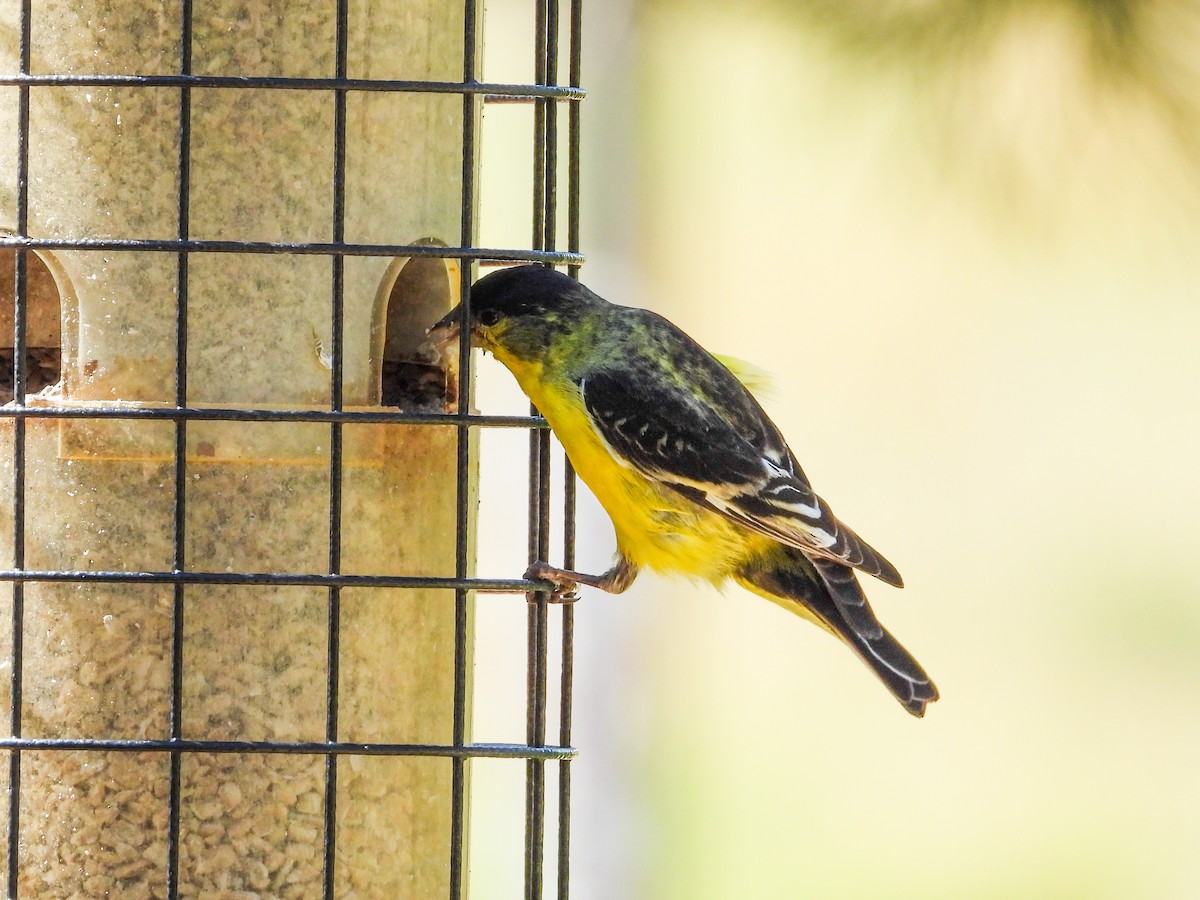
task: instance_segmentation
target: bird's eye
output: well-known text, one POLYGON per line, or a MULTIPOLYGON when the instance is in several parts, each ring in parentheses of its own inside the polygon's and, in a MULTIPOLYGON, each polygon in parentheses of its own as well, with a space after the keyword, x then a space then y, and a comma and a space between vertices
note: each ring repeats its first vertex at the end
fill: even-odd
POLYGON ((478 311, 477 318, 481 325, 490 327, 498 323, 502 317, 502 313, 498 310, 493 308, 489 308, 478 311))

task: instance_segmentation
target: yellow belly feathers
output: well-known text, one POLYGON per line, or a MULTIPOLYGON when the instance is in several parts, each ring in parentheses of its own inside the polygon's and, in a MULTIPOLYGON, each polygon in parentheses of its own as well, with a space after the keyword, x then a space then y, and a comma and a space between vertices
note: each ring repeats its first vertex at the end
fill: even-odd
POLYGON ((615 458, 592 427, 576 385, 555 386, 542 381, 541 366, 503 358, 525 392, 549 423, 581 479, 587 484, 612 519, 620 552, 633 563, 667 573, 677 573, 718 582, 729 574, 737 562, 764 551, 775 542, 738 526, 716 512, 698 506, 670 489, 657 484, 615 458))

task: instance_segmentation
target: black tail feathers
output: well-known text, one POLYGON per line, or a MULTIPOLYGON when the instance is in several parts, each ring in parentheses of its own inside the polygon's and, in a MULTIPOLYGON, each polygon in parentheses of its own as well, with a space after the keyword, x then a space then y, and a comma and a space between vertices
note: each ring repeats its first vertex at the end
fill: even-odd
POLYGON ((939 698, 936 686, 918 663, 876 618, 851 568, 824 560, 811 560, 798 549, 781 546, 782 554, 776 553, 759 565, 745 567, 734 576, 747 587, 769 595, 781 605, 814 619, 849 645, 874 672, 906 709, 914 716, 923 716, 927 705, 939 698))

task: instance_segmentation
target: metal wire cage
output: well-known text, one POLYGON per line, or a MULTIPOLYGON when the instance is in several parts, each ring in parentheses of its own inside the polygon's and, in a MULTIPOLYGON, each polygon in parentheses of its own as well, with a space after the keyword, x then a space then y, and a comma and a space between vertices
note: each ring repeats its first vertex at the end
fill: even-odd
MULTIPOLYGON (((23 0, 0 25, 0 111, 10 143, 0 153, 0 250, 14 294, 0 344, 12 378, 0 422, 7 486, 0 501, 10 539, 0 550, 0 580, 11 615, 7 708, 8 815, 2 862, 9 896, 465 897, 468 884, 466 841, 470 760, 500 757, 526 767, 524 896, 543 897, 548 821, 555 823, 556 896, 568 896, 573 612, 567 604, 554 624, 546 594, 529 593, 525 743, 482 743, 470 740, 473 592, 530 592, 536 584, 473 577, 475 438, 481 428, 530 429, 528 558, 550 556, 550 438, 540 417, 473 413, 469 352, 457 373, 430 372, 391 339, 396 292, 470 306, 469 274, 475 264, 519 260, 579 267, 579 133, 581 1, 536 0, 533 85, 481 82, 479 0, 314 6, 125 4, 23 0), (490 102, 533 105, 532 236, 528 249, 477 247, 478 114, 490 102), (561 639, 557 717, 548 712, 551 634, 561 639), (451 172, 458 184, 449 205, 420 190, 451 172), (545 781, 548 762, 557 766, 556 811, 545 781), (414 519, 408 550, 390 531, 414 519), (446 236, 422 231, 424 221, 452 223, 446 236), (557 66, 564 44, 570 68, 564 85, 557 66), (433 497, 439 482, 452 485, 446 503, 433 497), (260 319, 248 311, 268 294, 260 319), (283 721, 292 706, 312 713, 283 721), (434 129, 439 146, 415 136, 434 129)), ((573 565, 574 478, 568 469, 563 487, 563 563, 573 565)))

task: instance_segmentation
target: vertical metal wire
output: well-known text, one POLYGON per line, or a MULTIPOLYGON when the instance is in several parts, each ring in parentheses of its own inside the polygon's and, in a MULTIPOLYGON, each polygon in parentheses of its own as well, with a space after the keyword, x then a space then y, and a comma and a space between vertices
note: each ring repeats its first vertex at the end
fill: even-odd
MULTIPOLYGON (((182 739, 185 614, 185 585, 178 583, 173 586, 171 664, 170 727, 169 739, 174 742, 182 739)), ((173 572, 183 572, 185 568, 186 510, 187 479, 186 470, 187 420, 181 417, 175 420, 174 471, 173 572)), ((187 407, 189 260, 187 251, 177 253, 175 403, 177 409, 187 407)), ((173 749, 169 756, 167 898, 174 900, 179 896, 179 866, 181 827, 182 753, 173 749)), ((181 241, 187 240, 190 232, 191 89, 184 85, 180 90, 178 184, 178 236, 181 241)), ((180 74, 190 76, 192 68, 192 0, 183 0, 181 8, 180 74)))
MULTIPOLYGON (((331 744, 338 741, 340 661, 340 587, 332 584, 328 589, 327 612, 327 668, 325 741, 331 744)), ((335 253, 331 259, 331 336, 332 364, 329 408, 340 413, 343 405, 344 335, 344 256, 335 253)), ((330 424, 328 573, 332 575, 340 574, 341 560, 343 425, 336 420, 330 424)), ((334 245, 343 244, 345 237, 346 105, 347 90, 337 89, 334 93, 334 145, 332 183, 332 241, 334 245)), ((326 756, 323 851, 323 898, 333 900, 335 887, 336 829, 338 756, 329 752, 326 756)), ((341 81, 348 77, 348 0, 337 0, 335 78, 341 81)))
MULTIPOLYGON (((553 250, 557 245, 557 217, 558 175, 557 166, 558 104, 555 98, 547 98, 538 102, 538 106, 543 109, 543 146, 540 151, 544 158, 544 181, 543 202, 544 206, 543 241, 540 249, 553 250)), ((558 77, 559 23, 559 0, 545 0, 545 46, 543 51, 544 67, 541 83, 556 86, 558 77)))
MULTIPOLYGON (((544 592, 530 595, 527 628, 527 741, 531 747, 544 744, 546 724, 547 609, 548 597, 544 592)), ((529 478, 529 561, 546 560, 549 540, 549 435, 543 429, 530 434, 529 478)), ((530 758, 526 765, 525 893, 528 900, 536 900, 542 896, 544 835, 544 762, 530 758)), ((547 139, 548 103, 538 100, 534 110, 533 232, 532 243, 533 249, 546 249, 554 240, 548 236, 547 171, 547 139)), ((548 0, 537 0, 535 16, 535 84, 547 85, 548 64, 549 18, 548 0)))
MULTIPOLYGON (((469 567, 471 502, 470 477, 472 467, 470 429, 466 422, 459 422, 456 433, 456 516, 455 577, 466 578, 469 567)), ((466 744, 466 716, 469 655, 468 638, 468 591, 457 587, 455 594, 454 667, 452 742, 455 748, 466 744)), ((460 246, 472 246, 475 238, 475 161, 476 145, 475 122, 477 100, 473 94, 464 91, 462 99, 462 157, 460 209, 460 246)), ((466 761, 460 755, 451 759, 452 773, 449 900, 461 900, 465 893, 466 761)), ((471 370, 470 335, 465 323, 469 319, 471 259, 460 258, 460 300, 464 325, 460 330, 459 375, 457 407, 460 416, 469 411, 471 398, 471 370)), ((468 86, 476 83, 477 55, 477 0, 464 0, 463 55, 463 83, 468 86)))
MULTIPOLYGON (((527 630, 527 708, 526 737, 529 747, 541 746, 545 744, 546 717, 548 597, 543 591, 529 595, 527 630)), ((526 898, 537 900, 542 896, 544 832, 544 762, 531 758, 526 762, 525 885, 526 898)), ((549 532, 549 435, 543 428, 530 436, 530 560, 543 559, 546 554, 549 532)))
MULTIPOLYGON (((25 406, 26 369, 27 259, 28 250, 18 247, 14 262, 14 402, 19 406, 25 406)), ((13 585, 11 618, 12 638, 12 663, 10 689, 10 731, 13 738, 21 738, 22 732, 23 680, 24 583, 16 581, 13 585)), ((30 108, 29 86, 21 84, 18 88, 16 229, 20 238, 28 237, 28 183, 30 108)), ((14 475, 13 526, 13 568, 19 570, 25 566, 25 420, 18 417, 14 422, 13 469, 14 475)), ((7 889, 9 898, 17 899, 20 850, 21 755, 20 749, 10 751, 7 889)), ((19 49, 21 75, 30 74, 31 46, 31 0, 23 0, 21 5, 19 49)))
MULTIPOLYGON (((581 168, 580 150, 581 144, 581 111, 579 103, 569 103, 568 111, 568 252, 578 253, 581 246, 580 226, 581 168)), ((568 83, 570 87, 581 88, 582 30, 583 0, 570 0, 569 15, 569 62, 568 83)), ((580 266, 573 264, 567 268, 572 277, 578 278, 580 266)), ((573 535, 569 544, 573 551, 573 535)))
MULTIPOLYGON (((556 100, 548 98, 537 103, 542 110, 542 146, 536 149, 543 159, 543 237, 540 249, 553 250, 557 245, 557 132, 558 105, 556 100)), ((539 435, 540 467, 539 500, 539 531, 540 559, 547 559, 550 553, 550 511, 551 489, 550 434, 544 430, 539 435)), ((544 68, 539 79, 542 84, 555 85, 557 81, 559 14, 558 0, 544 0, 545 25, 538 32, 544 36, 544 46, 540 54, 544 68)), ((548 656, 548 623, 544 603, 539 603, 540 621, 538 653, 540 681, 537 694, 540 705, 537 715, 539 743, 546 743, 548 656)), ((535 761, 537 769, 538 803, 542 807, 539 834, 540 851, 544 855, 545 762, 535 761)))
MULTIPOLYGON (((534 106, 533 246, 538 250, 553 250, 557 243, 557 205, 558 189, 557 148, 557 102, 550 98, 540 98, 534 106)), ((546 737, 547 653, 547 595, 535 593, 529 606, 527 739, 531 746, 544 744, 546 737)), ((530 516, 536 516, 536 526, 530 525, 530 559, 546 559, 550 554, 550 434, 543 430, 530 436, 529 456, 530 516)), ((544 861, 545 827, 545 762, 531 759, 527 764, 526 789, 526 895, 530 898, 541 898, 544 861)), ((556 85, 558 77, 558 0, 537 0, 535 19, 535 84, 556 85)))
MULTIPOLYGON (((568 167, 567 228, 568 252, 577 253, 580 247, 580 106, 572 102, 568 109, 568 167)), ((567 603, 562 607, 559 733, 559 746, 569 746, 572 741, 574 641, 574 605, 567 603)), ((558 815, 557 856, 558 900, 568 900, 570 884, 571 784, 571 760, 565 759, 558 762, 558 815)), ((568 459, 565 463, 563 490, 563 567, 571 571, 575 568, 576 482, 574 470, 568 459)), ((571 0, 569 8, 569 86, 579 87, 581 83, 582 0, 571 0)), ((568 270, 572 277, 578 278, 579 266, 571 266, 568 270)))

